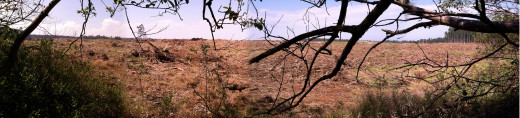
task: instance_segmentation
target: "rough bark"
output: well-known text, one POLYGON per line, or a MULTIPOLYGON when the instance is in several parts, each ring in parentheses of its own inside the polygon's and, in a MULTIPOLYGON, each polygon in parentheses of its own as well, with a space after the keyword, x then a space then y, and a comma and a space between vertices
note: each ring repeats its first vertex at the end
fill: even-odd
POLYGON ((36 18, 22 33, 17 36, 12 45, 10 49, 10 52, 8 56, 8 60, 5 62, 2 72, 1 70, 2 73, 7 71, 11 69, 14 64, 17 60, 18 59, 18 55, 17 55, 23 42, 39 25, 48 15, 53 8, 61 1, 59 0, 52 0, 49 4, 36 18))
POLYGON ((519 33, 519 21, 507 21, 503 22, 493 21, 494 27, 480 20, 476 20, 466 19, 454 17, 455 16, 459 16, 467 18, 479 18, 478 16, 469 14, 448 14, 438 13, 415 6, 411 5, 402 4, 393 2, 403 8, 405 13, 407 13, 428 19, 434 21, 438 22, 439 24, 449 26, 457 29, 461 29, 469 31, 479 32, 486 33, 519 33), (501 30, 495 30, 499 28, 501 30))
POLYGON ((270 49, 263 53, 255 57, 248 62, 251 63, 255 63, 263 59, 264 58, 269 56, 283 49, 288 47, 293 44, 297 42, 313 36, 323 34, 330 33, 335 31, 352 32, 358 30, 358 27, 354 26, 329 26, 331 27, 327 27, 320 29, 319 29, 309 32, 299 35, 275 47, 270 49))

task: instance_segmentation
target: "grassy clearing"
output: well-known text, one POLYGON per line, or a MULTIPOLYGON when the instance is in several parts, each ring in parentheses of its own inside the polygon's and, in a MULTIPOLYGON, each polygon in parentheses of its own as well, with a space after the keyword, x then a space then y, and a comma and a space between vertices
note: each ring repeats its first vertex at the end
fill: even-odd
MULTIPOLYGON (((272 46, 265 43, 245 41, 238 43, 228 50, 219 50, 215 51, 210 48, 204 51, 208 47, 203 44, 211 44, 211 41, 190 41, 160 40, 151 42, 175 61, 169 62, 159 62, 154 55, 146 53, 134 56, 133 51, 137 46, 136 42, 130 41, 89 40, 84 42, 85 47, 83 51, 84 59, 90 60, 91 66, 98 70, 109 73, 117 78, 121 79, 124 90, 131 102, 129 109, 140 109, 132 112, 141 117, 217 117, 217 115, 211 114, 210 111, 226 117, 244 117, 264 111, 266 107, 270 107, 271 103, 267 98, 271 99, 277 90, 276 86, 277 82, 271 79, 268 72, 280 72, 280 69, 271 71, 272 67, 284 54, 278 53, 260 63, 251 65, 246 64, 249 59, 272 46), (242 91, 230 89, 235 86, 239 87, 243 86, 248 87, 242 91), (110 59, 104 60, 102 55, 107 55, 110 59), (87 55, 91 50, 94 55, 87 55), (199 92, 199 97, 193 91, 199 92), (210 106, 209 110, 204 106, 210 106)), ((327 118, 359 116, 363 115, 353 115, 353 109, 360 103, 364 103, 366 88, 353 81, 353 76, 357 71, 356 66, 361 57, 372 44, 360 44, 352 53, 353 57, 345 66, 345 71, 332 80, 321 83, 308 97, 309 101, 304 103, 292 111, 275 117, 323 117, 327 118)), ((422 52, 413 44, 383 44, 381 48, 372 53, 366 61, 360 74, 361 81, 378 85, 395 85, 400 82, 390 76, 378 77, 388 71, 403 64, 403 60, 416 61, 422 57, 422 52), (387 82, 376 81, 376 78, 387 82)), ((474 52, 475 44, 446 44, 439 48, 432 44, 422 45, 426 54, 440 63, 446 58, 446 50, 458 50, 462 52, 474 52)), ((424 98, 422 88, 429 85, 415 80, 405 80, 401 85, 392 87, 410 88, 409 94, 415 96, 414 100, 419 101, 424 98)), ((316 67, 319 72, 316 76, 320 76, 332 65, 336 58, 331 56, 323 58, 316 67)), ((296 75, 303 72, 297 70, 296 62, 289 61, 286 73, 295 73, 286 80, 299 79, 296 75)), ((450 52, 450 58, 457 58, 449 63, 460 63, 473 56, 462 53, 456 57, 450 52)), ((381 108, 374 117, 384 117, 379 111, 391 111, 399 106, 381 108)), ((416 70, 412 70, 410 74, 422 78, 429 74, 416 70)), ((379 98, 393 99, 392 92, 384 92, 379 98)), ((330 50, 341 51, 344 44, 332 43, 337 47, 330 50)), ((119 83, 116 78, 100 79, 109 83, 119 83)), ((69 42, 56 40, 58 44, 66 44, 60 47, 65 49, 69 42)), ((227 45, 225 41, 217 42, 218 48, 227 45)), ((380 92, 373 92, 372 98, 377 99, 380 92)), ((293 81, 298 89, 301 81, 293 81)), ((144 44, 144 49, 149 51, 153 49, 144 44)), ((413 98, 402 98, 396 96, 396 99, 409 100, 413 98)), ((71 50, 79 55, 78 48, 71 50)), ((290 87, 286 92, 292 93, 290 87)), ((380 107, 368 105, 364 107, 380 107)), ((392 103, 377 103, 383 105, 392 103)), ((259 117, 273 117, 267 115, 259 117)), ((40 42, 29 41, 36 44, 40 42)), ((402 101, 396 103, 409 103, 402 101)), ((274 73, 277 77, 280 73, 274 73)), ((377 111, 367 111, 373 113, 377 111)))
MULTIPOLYGON (((0 117, 102 117, 131 117, 129 110, 129 104, 126 99, 124 90, 120 86, 120 80, 108 74, 100 73, 94 70, 88 63, 61 56, 62 50, 55 50, 52 48, 53 40, 42 40, 39 45, 23 47, 19 54, 19 59, 13 68, 5 75, 0 75, 0 117)), ((0 62, 2 65, 6 61, 9 47, 9 42, 6 40, 0 40, 0 62)))

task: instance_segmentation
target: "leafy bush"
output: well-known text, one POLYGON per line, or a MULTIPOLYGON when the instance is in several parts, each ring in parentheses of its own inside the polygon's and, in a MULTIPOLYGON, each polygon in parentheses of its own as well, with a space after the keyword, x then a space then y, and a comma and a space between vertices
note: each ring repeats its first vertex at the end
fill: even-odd
POLYGON ((363 101, 360 102, 357 107, 352 108, 351 111, 353 117, 395 117, 415 115, 423 110, 421 106, 425 106, 428 101, 416 95, 410 94, 404 91, 402 92, 393 92, 389 95, 381 91, 377 92, 370 92, 366 93, 363 97, 363 101))
POLYGON ((364 95, 362 101, 355 107, 351 109, 351 116, 354 117, 410 117, 485 117, 518 117, 518 108, 519 102, 517 89, 515 89, 509 93, 491 94, 479 98, 466 101, 458 101, 454 102, 454 98, 458 96, 448 94, 443 96, 436 100, 435 99, 435 94, 430 92, 425 93, 424 97, 406 92, 406 91, 399 92, 395 91, 391 93, 377 91, 379 92, 369 92, 364 95))
POLYGON ((159 116, 162 117, 172 117, 171 115, 176 112, 177 112, 179 108, 180 107, 175 104, 171 103, 174 102, 172 98, 173 98, 173 94, 170 94, 166 96, 163 96, 159 99, 161 100, 159 104, 160 111, 159 116))
MULTIPOLYGON (((116 78, 110 76, 105 74, 95 72, 86 62, 77 61, 63 57, 61 52, 52 48, 53 40, 41 40, 40 45, 23 47, 19 53, 19 57, 15 66, 4 75, 0 75, 0 117, 123 117, 128 115, 127 104, 122 94, 123 93, 116 78)), ((0 64, 4 64, 7 58, 9 44, 9 40, 0 40, 0 64)))

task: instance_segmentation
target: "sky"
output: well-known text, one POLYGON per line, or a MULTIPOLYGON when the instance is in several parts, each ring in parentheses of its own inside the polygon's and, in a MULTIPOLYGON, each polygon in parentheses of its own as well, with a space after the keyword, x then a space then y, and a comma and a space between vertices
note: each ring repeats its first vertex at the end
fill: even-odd
MULTIPOLYGON (((264 0, 261 2, 256 0, 255 4, 261 17, 265 16, 266 22, 269 27, 279 21, 280 21, 273 30, 273 34, 279 35, 288 38, 322 27, 330 26, 337 21, 340 7, 340 3, 333 0, 328 0, 327 7, 307 9, 312 5, 298 0, 264 0), (308 9, 307 16, 311 24, 304 22, 305 14, 308 9), (288 30, 289 27, 292 31, 288 30)), ((162 11, 145 9, 133 7, 129 7, 128 11, 131 24, 135 31, 138 25, 143 24, 146 30, 155 26, 155 31, 167 26, 167 29, 157 34, 148 36, 149 38, 164 39, 179 39, 202 38, 211 39, 211 34, 207 22, 202 19, 202 0, 192 0, 189 4, 183 5, 179 11, 182 20, 176 15, 171 14, 157 15, 162 11)), ((59 35, 79 36, 84 18, 76 12, 81 8, 79 0, 62 0, 51 12, 40 26, 39 30, 35 30, 32 34, 46 34, 42 29, 45 29, 52 34, 59 35)), ((128 37, 133 37, 128 25, 124 12, 118 12, 112 17, 105 10, 103 3, 99 0, 93 0, 97 15, 89 19, 86 29, 86 35, 98 35, 128 37)), ((225 39, 240 40, 247 39, 256 40, 263 39, 264 33, 252 27, 243 31, 238 25, 225 25, 223 29, 220 29, 215 32, 215 39, 225 39)), ((396 36, 390 40, 416 40, 421 39, 443 37, 448 28, 445 26, 437 26, 429 28, 420 28, 406 34, 396 36)), ((350 25, 354 25, 359 24, 368 13, 369 9, 366 4, 352 2, 348 8, 345 24, 350 25)), ((380 27, 372 27, 360 40, 367 40, 378 41, 383 39, 387 35, 380 29, 387 29, 394 30, 398 27, 395 25, 380 27)), ((395 18, 402 10, 400 7, 393 5, 377 20, 395 18)), ((433 3, 426 1, 411 0, 413 4, 426 9, 435 10, 436 8, 433 3)), ((425 22, 429 20, 400 22, 399 29, 403 29, 419 22, 425 22)), ((221 5, 226 5, 227 0, 215 0, 212 7, 216 9, 221 5)), ((351 34, 343 33, 342 38, 347 40, 351 34)), ((112 0, 105 0, 109 7, 112 0)))

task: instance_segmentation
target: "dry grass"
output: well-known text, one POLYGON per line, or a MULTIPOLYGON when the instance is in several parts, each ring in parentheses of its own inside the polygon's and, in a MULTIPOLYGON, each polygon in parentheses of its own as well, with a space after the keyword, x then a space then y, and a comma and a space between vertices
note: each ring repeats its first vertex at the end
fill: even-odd
MULTIPOLYGON (((164 40, 150 41, 174 61, 164 62, 154 57, 152 53, 141 53, 139 57, 132 56, 132 51, 139 50, 139 45, 134 41, 111 40, 87 40, 83 42, 85 46, 81 57, 77 46, 73 46, 73 50, 69 53, 90 61, 100 70, 114 75, 121 80, 125 85, 133 107, 143 117, 171 117, 210 116, 204 107, 204 102, 193 92, 196 85, 202 91, 200 87, 206 85, 202 74, 206 71, 204 67, 216 69, 218 74, 230 85, 235 85, 246 87, 244 91, 236 91, 226 90, 227 94, 226 100, 232 105, 244 107, 237 114, 246 115, 259 110, 255 107, 267 104, 275 97, 282 75, 282 67, 274 67, 283 57, 285 53, 278 53, 255 64, 247 64, 248 60, 273 46, 264 41, 239 41, 217 40, 217 48, 228 47, 220 50, 209 50, 206 56, 201 54, 201 45, 205 44, 213 46, 210 40, 189 41, 185 40, 164 40)), ((360 42, 351 53, 338 76, 323 82, 305 99, 303 104, 295 109, 293 113, 318 115, 331 113, 340 106, 353 106, 361 99, 366 87, 357 83, 354 78, 357 66, 366 52, 375 42, 360 42)), ((402 43, 388 43, 381 45, 368 56, 363 66, 360 79, 365 82, 371 82, 376 78, 386 73, 396 73, 390 69, 404 64, 406 60, 413 62, 423 58, 423 54, 416 44, 402 43)), ((440 43, 438 44, 419 44, 430 58, 444 64, 448 53, 451 65, 468 61, 475 56, 478 46, 477 44, 440 43)), ((303 64, 293 57, 288 57, 285 63, 284 83, 286 87, 282 88, 281 99, 292 95, 292 89, 302 88, 303 78, 305 73, 303 64)), ((345 43, 341 42, 331 44, 332 55, 320 56, 314 68, 312 77, 316 78, 330 71, 334 64, 345 43)), ((405 86, 418 90, 423 87, 419 81, 410 79, 405 86)), ((66 48, 71 41, 63 39, 57 42, 60 48, 66 48)), ((154 48, 143 42, 142 46, 145 51, 153 52, 154 48)), ((418 76, 426 76, 426 73, 417 70, 414 74, 418 76)), ((312 46, 319 46, 324 42, 312 42, 312 46)))

